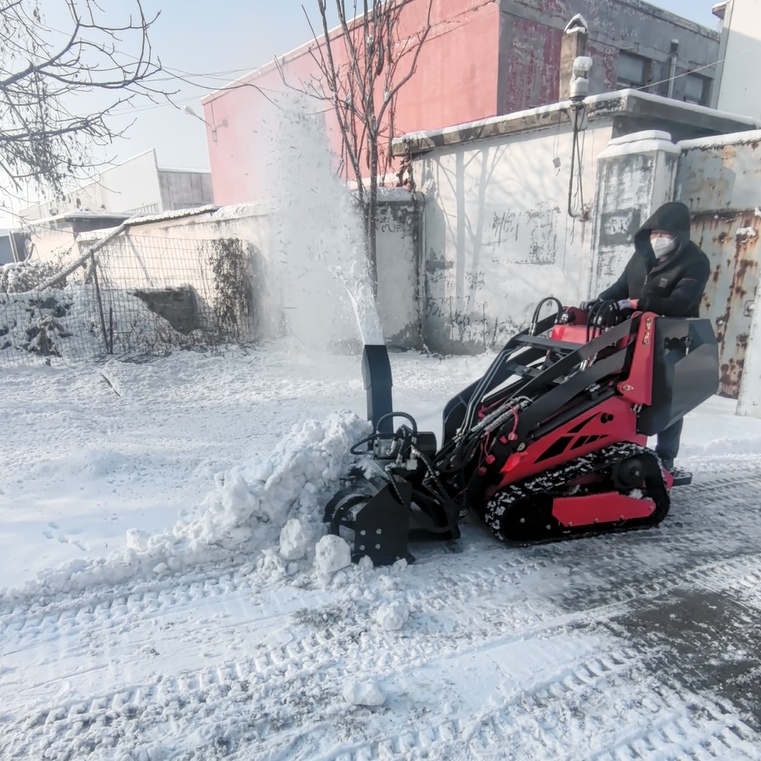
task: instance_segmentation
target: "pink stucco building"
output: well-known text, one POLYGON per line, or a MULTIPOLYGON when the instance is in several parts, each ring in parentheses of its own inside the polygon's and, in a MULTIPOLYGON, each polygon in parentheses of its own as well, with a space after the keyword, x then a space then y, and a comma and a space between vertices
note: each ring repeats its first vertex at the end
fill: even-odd
MULTIPOLYGON (((563 96, 561 78, 564 31, 571 18, 580 13, 588 29, 588 53, 595 60, 590 82, 592 94, 629 86, 695 103, 708 104, 719 46, 718 33, 637 0, 431 0, 431 30, 422 50, 416 73, 399 94, 394 127, 395 135, 458 124, 555 102, 563 96)), ((204 99, 204 105, 215 203, 230 204, 254 200, 266 193, 267 166, 259 131, 264 117, 271 112, 270 93, 284 89, 281 73, 272 61, 204 99)), ((318 72, 310 48, 316 43, 308 42, 282 58, 281 64, 288 83, 306 82, 318 72)), ((400 21, 400 37, 415 35, 423 26, 429 0, 411 0, 400 21)), ((338 146, 338 135, 333 133, 334 148, 338 146)))

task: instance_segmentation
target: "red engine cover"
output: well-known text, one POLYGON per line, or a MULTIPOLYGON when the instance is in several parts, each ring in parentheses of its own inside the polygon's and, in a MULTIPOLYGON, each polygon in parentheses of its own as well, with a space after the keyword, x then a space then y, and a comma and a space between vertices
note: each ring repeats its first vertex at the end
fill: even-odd
POLYGON ((637 434, 637 423, 636 414, 630 403, 619 397, 612 397, 561 426, 550 434, 529 445, 524 451, 510 455, 501 470, 502 477, 500 483, 487 492, 487 497, 510 484, 613 444, 627 442, 645 445, 648 437, 637 434))

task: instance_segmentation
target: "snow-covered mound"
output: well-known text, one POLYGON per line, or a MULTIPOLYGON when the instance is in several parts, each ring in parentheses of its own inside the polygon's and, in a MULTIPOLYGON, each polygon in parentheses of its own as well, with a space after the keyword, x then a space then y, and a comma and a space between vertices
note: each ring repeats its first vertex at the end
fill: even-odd
MULTIPOLYGON (((367 433, 369 424, 351 412, 343 411, 331 415, 321 423, 313 420, 294 427, 290 434, 280 441, 267 458, 236 466, 216 476, 216 484, 193 515, 181 520, 169 530, 152 535, 136 529, 128 531, 126 548, 99 560, 74 561, 58 569, 45 572, 20 590, 6 593, 11 597, 33 593, 54 594, 74 591, 104 583, 115 584, 143 576, 168 575, 205 563, 240 558, 242 564, 254 560, 265 550, 275 552, 280 548, 282 560, 295 561, 308 555, 312 543, 323 531, 321 521, 326 499, 337 487, 340 476, 346 472, 350 458, 349 448, 367 433)), ((324 582, 336 571, 350 562, 348 546, 343 540, 331 536, 335 544, 325 544, 315 561, 316 578, 324 582)))

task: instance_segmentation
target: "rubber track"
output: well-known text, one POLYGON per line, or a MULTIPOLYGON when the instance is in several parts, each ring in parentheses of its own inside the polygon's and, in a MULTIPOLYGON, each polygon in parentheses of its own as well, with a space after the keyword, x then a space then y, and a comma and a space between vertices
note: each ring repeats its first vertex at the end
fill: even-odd
MULTIPOLYGON (((496 493, 487 503, 484 516, 485 522, 500 540, 510 542, 514 538, 505 534, 504 521, 515 507, 535 496, 540 497, 563 494, 567 485, 577 479, 608 468, 614 463, 633 456, 646 455, 657 462, 655 454, 644 447, 629 443, 624 443, 606 447, 508 486, 496 493)), ((614 524, 600 524, 599 531, 591 527, 582 526, 568 531, 549 512, 539 523, 554 527, 546 532, 547 540, 565 539, 573 535, 589 536, 619 527, 614 524)), ((649 518, 630 521, 620 528, 634 528, 658 524, 669 510, 669 498, 661 473, 658 474, 659 486, 663 494, 661 503, 656 502, 656 512, 649 518)), ((533 524, 535 508, 531 507, 527 516, 527 524, 533 524)), ((532 535, 529 541, 537 539, 532 535)), ((518 526, 517 531, 523 530, 518 526)))

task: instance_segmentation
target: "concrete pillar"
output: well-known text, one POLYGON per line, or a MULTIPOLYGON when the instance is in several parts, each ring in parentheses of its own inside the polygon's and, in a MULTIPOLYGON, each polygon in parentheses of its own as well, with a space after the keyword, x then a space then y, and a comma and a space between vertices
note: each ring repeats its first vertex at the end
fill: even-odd
POLYGON ((591 243, 592 253, 588 296, 593 297, 619 277, 632 253, 634 234, 658 206, 674 199, 676 174, 680 152, 668 133, 659 131, 644 131, 613 139, 598 158, 595 205, 591 243))
POLYGON ((401 188, 382 188, 379 197, 378 217, 376 222, 377 242, 376 258, 378 282, 376 303, 386 345, 390 348, 423 349, 421 304, 422 300, 422 266, 424 195, 401 188))
POLYGON ((751 324, 745 356, 741 381, 737 410, 738 415, 761 418, 761 288, 758 288, 753 303, 748 306, 751 311, 751 324))

